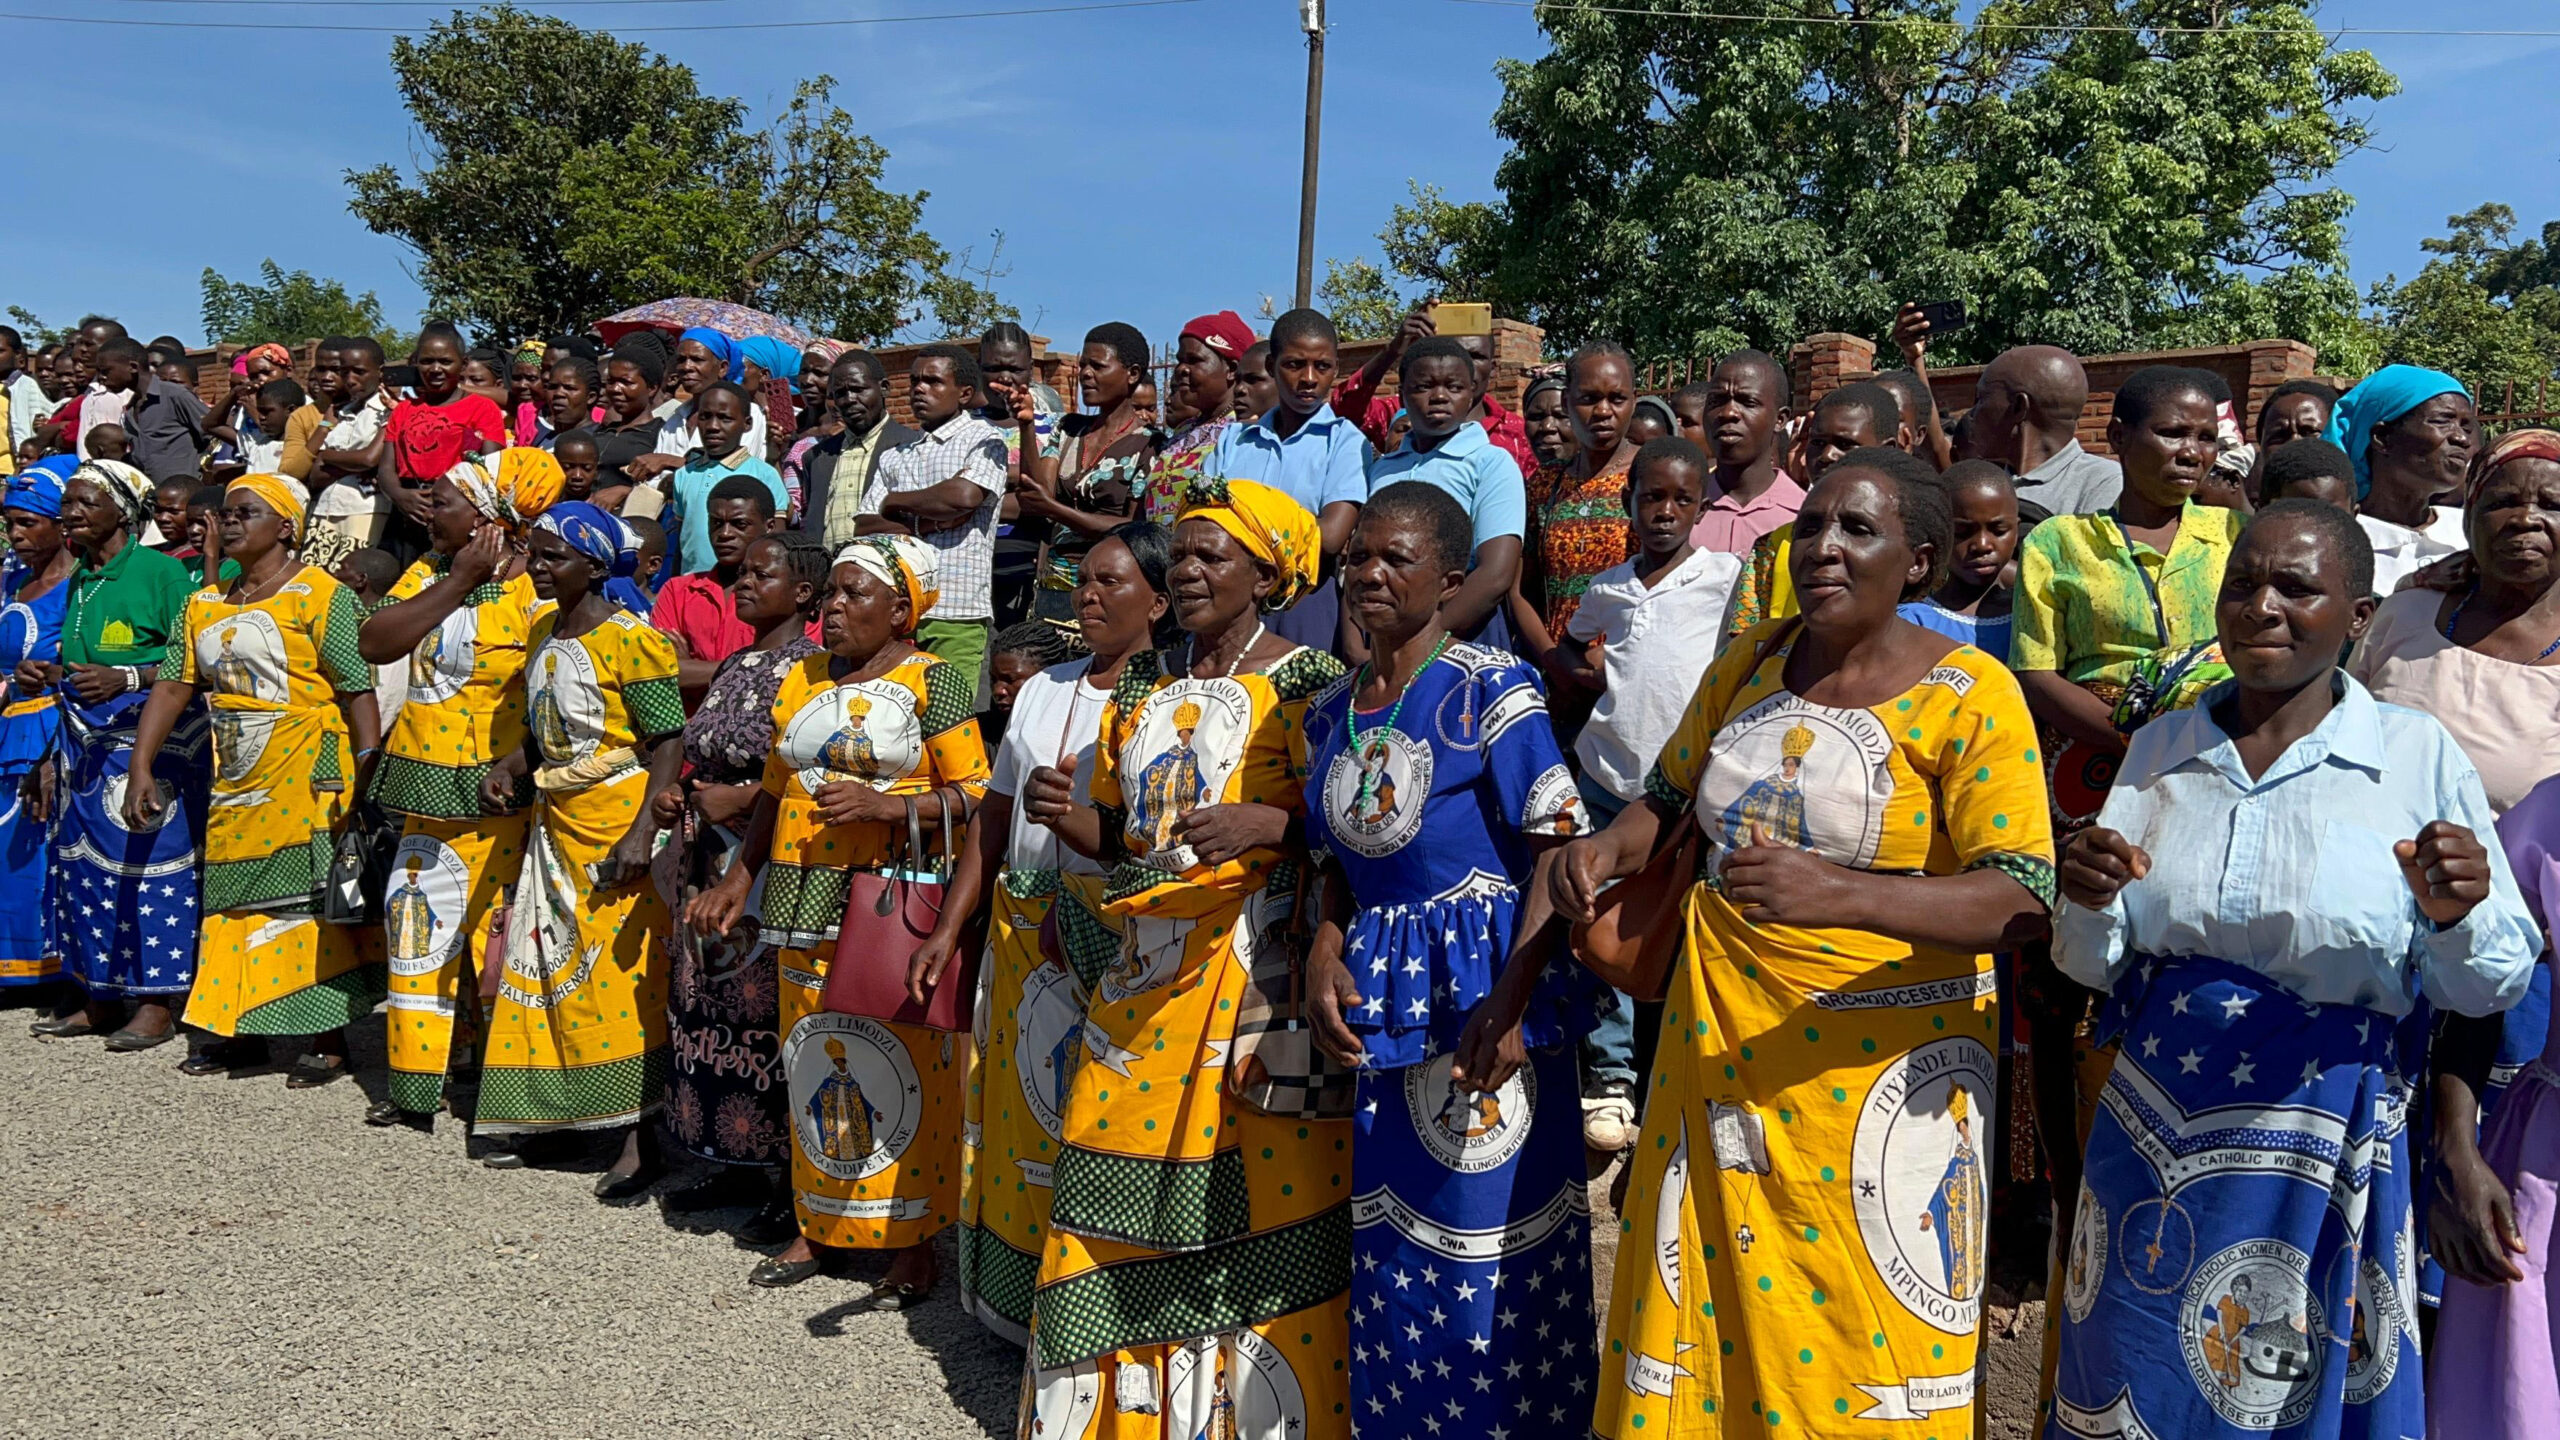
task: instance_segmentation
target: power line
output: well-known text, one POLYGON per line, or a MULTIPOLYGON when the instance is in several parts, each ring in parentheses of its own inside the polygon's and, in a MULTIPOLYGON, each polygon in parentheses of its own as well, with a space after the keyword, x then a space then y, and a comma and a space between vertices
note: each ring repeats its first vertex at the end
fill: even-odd
MULTIPOLYGON (((710 24, 606 27, 617 35, 794 30, 1091 12, 1192 5, 1206 0, 1100 0, 1096 3, 959 12, 791 21, 744 21, 710 24)), ((0 21, 162 29, 418 34, 425 25, 376 25, 333 22, 274 22, 192 21, 0 12, 0 21)))
MULTIPOLYGON (((1934 22, 1982 29, 2047 33, 2080 33, 2181 35, 2264 35, 2291 37, 2314 33, 2331 38, 2350 36, 2416 38, 2560 38, 2560 30, 2427 29, 2348 26, 2326 27, 2310 32, 2297 29, 2257 26, 2196 27, 2033 23, 1979 20, 1934 22)), ((1566 12, 1619 15, 1653 19, 1770 24, 1865 26, 1911 24, 1921 17, 1834 15, 1827 16, 1748 14, 1663 10, 1563 2, 1559 0, 1447 0, 1451 3, 1536 10, 1551 7, 1566 12)))
MULTIPOLYGON (((242 6, 350 9, 426 8, 445 10, 466 10, 480 8, 471 0, 115 0, 115 3, 173 5, 194 8, 220 7, 226 9, 242 6)), ((731 0, 527 0, 543 10, 559 7, 723 4, 731 0)))

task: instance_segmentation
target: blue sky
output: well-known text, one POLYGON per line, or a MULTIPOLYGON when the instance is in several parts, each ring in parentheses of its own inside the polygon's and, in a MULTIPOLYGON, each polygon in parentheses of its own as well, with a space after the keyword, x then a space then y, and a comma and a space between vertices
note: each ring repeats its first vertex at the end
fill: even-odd
MULTIPOLYGON (((1223 0, 1157 9, 806 30, 644 34, 646 26, 1010 7, 1023 0, 713 0, 709 2, 562 6, 553 12, 641 40, 693 67, 706 91, 738 95, 767 116, 805 74, 834 73, 840 101, 891 151, 890 183, 930 191, 928 227, 955 251, 1006 231, 1004 294, 1040 332, 1065 340, 1106 319, 1129 319, 1160 341, 1189 314, 1231 306, 1251 317, 1266 294, 1285 309, 1293 281, 1304 57, 1293 0, 1223 0)), ((0 300, 60 321, 92 308, 119 315, 139 333, 200 337, 199 271, 249 277, 264 258, 378 291, 395 321, 412 322, 422 301, 398 244, 371 234, 346 212, 342 171, 414 153, 380 34, 107 28, 0 20, 0 45, 52 51, 59 83, 20 90, 11 144, 0 148, 0 193, 14 197, 21 222, 0 230, 0 300), (167 97, 185 122, 155 120, 150 97, 167 97)), ((1489 198, 1501 146, 1490 130, 1499 57, 1534 58, 1544 47, 1527 11, 1438 0, 1336 0, 1331 18, 1318 257, 1375 252, 1375 233, 1411 178, 1439 184, 1455 199, 1489 198)), ((2402 78, 2403 94, 2374 108, 2378 145, 2342 166, 2337 180, 2357 196, 2351 251, 2360 280, 2418 268, 2417 242, 2459 209, 2503 199, 2531 232, 2560 207, 2559 113, 2545 68, 2560 39, 2357 37, 2402 78)), ((423 7, 214 4, 140 0, 26 0, 11 9, 132 18, 421 25, 444 12, 423 7)), ((2370 0, 2330 0, 2320 18, 2333 26, 2560 29, 2560 7, 2447 0, 2417 9, 2370 0)))

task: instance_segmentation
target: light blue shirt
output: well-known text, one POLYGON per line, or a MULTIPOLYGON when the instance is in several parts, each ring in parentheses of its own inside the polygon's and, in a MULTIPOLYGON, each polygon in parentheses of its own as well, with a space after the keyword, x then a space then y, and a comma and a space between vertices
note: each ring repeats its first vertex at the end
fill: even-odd
POLYGON ((2409 1013, 2419 986, 2437 1007, 2479 1016, 2510 1008, 2524 995, 2543 942, 2517 888, 2478 774, 2442 725, 2423 713, 2375 701, 2362 685, 2340 673, 2343 695, 2329 716, 2253 781, 2209 709, 2232 689, 2226 682, 2193 708, 2158 718, 2136 734, 2096 824, 2119 831, 2151 857, 2149 875, 2128 884, 2104 911, 2063 903, 2056 916, 2053 952, 2060 970, 2086 985, 2109 989, 2133 955, 2214 957, 2256 971, 2311 1002, 2357 1005, 2395 1018, 2409 1013), (2392 848, 2439 818, 2467 827, 2481 839, 2493 870, 2491 892, 2461 923, 2438 930, 2419 910, 2392 848))
POLYGON ((1288 493, 1318 518, 1326 505, 1341 502, 1360 504, 1368 494, 1366 471, 1371 447, 1353 422, 1337 415, 1328 403, 1285 439, 1273 427, 1274 411, 1253 422, 1229 426, 1219 435, 1204 469, 1207 474, 1264 484, 1288 493))
POLYGON ((1421 481, 1445 490, 1465 505, 1473 525, 1473 546, 1479 549, 1493 538, 1524 536, 1526 515, 1525 484, 1514 457, 1491 442, 1482 424, 1469 420, 1435 449, 1416 451, 1410 437, 1393 452, 1377 458, 1369 470, 1369 493, 1401 481, 1421 481))
POLYGON ((742 449, 734 464, 708 460, 698 450, 689 455, 687 463, 673 474, 670 507, 678 524, 670 527, 677 573, 698 573, 712 569, 716 562, 709 539, 707 511, 710 493, 721 481, 733 475, 750 476, 763 482, 774 497, 776 515, 789 514, 789 491, 777 471, 769 463, 742 449))

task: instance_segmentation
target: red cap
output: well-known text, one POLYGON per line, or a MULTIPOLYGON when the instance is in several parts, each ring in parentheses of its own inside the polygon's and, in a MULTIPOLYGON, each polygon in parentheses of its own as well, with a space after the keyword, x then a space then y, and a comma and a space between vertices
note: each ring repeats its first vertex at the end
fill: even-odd
POLYGON ((1228 310, 1195 318, 1182 326, 1181 335, 1199 338, 1208 348, 1231 361, 1238 360, 1257 340, 1255 333, 1238 313, 1228 310))

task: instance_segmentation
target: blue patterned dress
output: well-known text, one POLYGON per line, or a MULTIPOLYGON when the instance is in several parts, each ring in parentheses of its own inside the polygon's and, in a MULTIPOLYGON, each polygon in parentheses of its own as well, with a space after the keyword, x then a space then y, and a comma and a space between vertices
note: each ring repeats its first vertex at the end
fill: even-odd
MULTIPOLYGON (((0 700, 0 986, 28 985, 52 978, 60 969, 60 951, 54 937, 49 862, 51 824, 32 819, 19 796, 25 779, 55 748, 60 722, 52 693, 24 696, 11 689, 0 700)), ((61 623, 69 584, 61 583, 23 602, 14 598, 31 577, 28 569, 14 558, 0 569, 0 685, 22 660, 58 661, 61 623)))
POLYGON ((1308 841, 1348 879, 1357 911, 1346 933, 1345 959, 1364 1000, 1349 1020, 1368 1050, 1355 1105, 1351 1391, 1358 1433, 1576 1433, 1589 1417, 1595 1372, 1587 1220, 1574 1050, 1598 991, 1576 965, 1552 966, 1524 1023, 1530 1062, 1490 1095, 1452 1084, 1450 1051, 1507 957, 1529 860, 1526 837, 1580 834, 1586 820, 1531 673, 1510 654, 1455 642, 1414 680, 1391 729, 1386 711, 1360 715, 1357 753, 1347 725, 1355 675, 1322 691, 1309 709, 1308 841))

